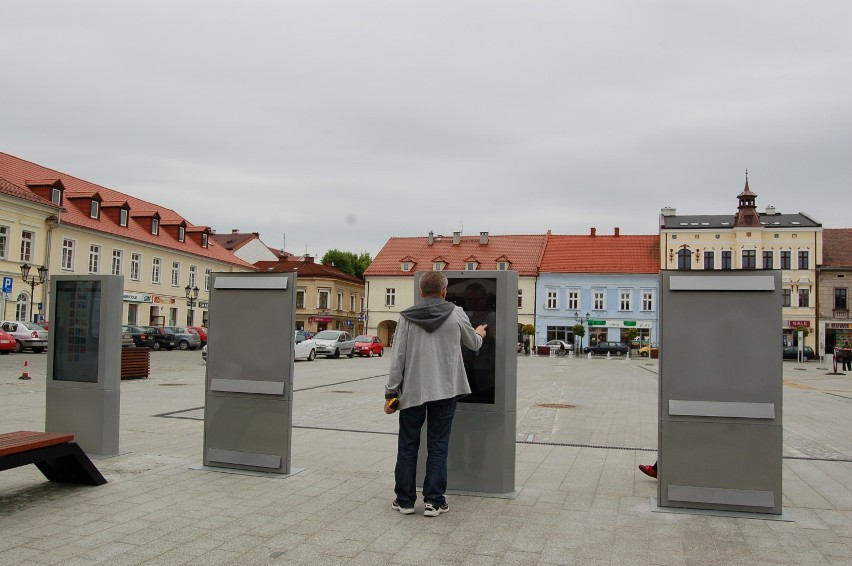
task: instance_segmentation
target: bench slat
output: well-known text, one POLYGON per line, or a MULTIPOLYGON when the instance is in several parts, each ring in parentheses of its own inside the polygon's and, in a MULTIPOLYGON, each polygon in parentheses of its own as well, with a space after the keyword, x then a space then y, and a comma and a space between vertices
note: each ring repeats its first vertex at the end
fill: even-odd
POLYGON ((0 456, 4 456, 72 441, 75 439, 73 434, 52 433, 29 431, 16 431, 14 432, 0 434, 0 456))

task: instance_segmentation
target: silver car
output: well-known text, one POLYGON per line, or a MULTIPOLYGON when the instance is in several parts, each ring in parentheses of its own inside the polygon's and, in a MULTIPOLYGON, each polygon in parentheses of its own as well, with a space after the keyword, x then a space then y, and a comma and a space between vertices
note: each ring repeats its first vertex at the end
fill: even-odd
POLYGON ((174 340, 177 347, 182 350, 194 350, 201 347, 201 340, 199 334, 186 327, 176 326, 167 326, 166 329, 171 330, 174 334, 174 340))
POLYGON ((47 348, 48 342, 48 331, 38 324, 20 321, 0 321, 0 327, 9 334, 17 341, 13 352, 18 353, 25 349, 30 349, 35 353, 41 353, 47 348))
POLYGON ((353 337, 348 332, 335 330, 325 330, 316 334, 313 339, 316 345, 316 353, 324 355, 328 357, 338 358, 341 354, 345 354, 350 358, 354 357, 355 350, 353 337))

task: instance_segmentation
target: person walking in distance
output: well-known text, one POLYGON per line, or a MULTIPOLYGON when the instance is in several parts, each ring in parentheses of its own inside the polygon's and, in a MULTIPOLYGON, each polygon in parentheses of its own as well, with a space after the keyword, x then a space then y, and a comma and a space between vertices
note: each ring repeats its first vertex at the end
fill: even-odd
POLYGON ((448 282, 445 275, 431 270, 420 278, 420 291, 423 301, 403 311, 397 326, 385 396, 384 412, 389 415, 399 410, 398 454, 395 469, 395 498, 391 507, 403 514, 413 514, 416 500, 416 468, 422 427, 425 421, 427 428, 427 460, 422 492, 425 516, 437 516, 450 510, 445 495, 447 483, 447 458, 450 433, 457 399, 471 393, 463 364, 461 344, 474 351, 482 346, 487 324, 474 328, 462 309, 445 300, 448 282))
POLYGON ((843 371, 852 371, 852 347, 848 341, 844 345, 842 350, 843 358, 842 356, 843 364, 843 371))

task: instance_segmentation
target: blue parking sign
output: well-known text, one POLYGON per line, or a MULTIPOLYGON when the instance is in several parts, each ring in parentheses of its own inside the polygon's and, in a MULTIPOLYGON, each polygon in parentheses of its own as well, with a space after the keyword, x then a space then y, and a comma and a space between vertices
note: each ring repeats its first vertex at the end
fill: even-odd
POLYGON ((12 277, 5 276, 3 277, 3 281, 2 292, 5 293, 11 293, 12 291, 13 279, 12 277))

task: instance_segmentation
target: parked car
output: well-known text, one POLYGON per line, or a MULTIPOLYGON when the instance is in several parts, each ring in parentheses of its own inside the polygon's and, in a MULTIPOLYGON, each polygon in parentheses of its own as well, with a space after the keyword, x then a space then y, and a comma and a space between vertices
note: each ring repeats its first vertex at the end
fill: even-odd
POLYGON ((202 348, 201 350, 201 354, 202 358, 206 363, 207 359, 208 346, 205 344, 202 348))
POLYGON ((176 326, 167 326, 166 329, 171 330, 174 334, 177 347, 182 350, 194 350, 202 347, 201 343, 201 339, 198 333, 190 330, 186 327, 176 326))
POLYGON ((131 335, 135 346, 140 347, 154 348, 154 337, 144 328, 133 325, 123 325, 122 328, 124 332, 129 332, 131 335))
POLYGON ((383 354, 384 346, 380 339, 376 336, 370 335, 361 335, 354 338, 355 353, 362 356, 372 357, 374 354, 381 357, 383 354))
POLYGON ((608 341, 606 342, 600 342, 593 346, 586 348, 584 351, 588 353, 592 353, 594 355, 604 355, 608 354, 616 356, 622 356, 627 354, 628 348, 626 344, 621 342, 612 342, 608 341))
MULTIPOLYGON (((798 346, 788 346, 783 348, 783 359, 787 359, 798 360, 798 354, 799 350, 798 346)), ((808 346, 804 346, 802 350, 804 359, 809 360, 816 359, 817 356, 813 348, 808 346)))
POLYGON ((643 357, 647 357, 649 356, 652 349, 658 349, 658 345, 657 344, 653 344, 651 345, 645 345, 638 349, 638 354, 643 357))
POLYGON ((306 338, 304 334, 296 330, 295 335, 294 359, 305 359, 308 361, 313 361, 316 356, 316 343, 313 339, 306 338))
POLYGON ((13 336, 4 331, 5 330, 0 329, 0 354, 6 355, 12 353, 15 349, 17 343, 13 336))
POLYGON ((313 338, 316 344, 316 353, 325 355, 329 357, 339 358, 341 354, 345 354, 351 359, 354 355, 355 351, 353 338, 348 332, 335 330, 325 330, 316 334, 313 338))
POLYGON ((560 351, 565 353, 572 352, 574 348, 573 344, 571 344, 562 340, 549 340, 544 346, 554 347, 558 348, 560 351))
POLYGON ((151 326, 149 327, 144 327, 153 338, 154 340, 153 350, 160 350, 164 349, 169 351, 175 348, 176 346, 175 336, 173 332, 164 327, 151 326))
POLYGON ((135 347, 135 343, 133 339, 132 334, 123 327, 121 332, 122 342, 122 348, 131 348, 135 347))
POLYGON ((47 348, 48 342, 48 331, 38 324, 20 321, 0 321, 0 328, 9 334, 15 339, 16 343, 15 347, 13 351, 17 353, 25 349, 29 349, 36 353, 41 353, 47 348))
POLYGON ((203 326, 187 326, 187 329, 194 331, 199 335, 201 342, 202 347, 206 345, 208 340, 207 328, 203 326))

